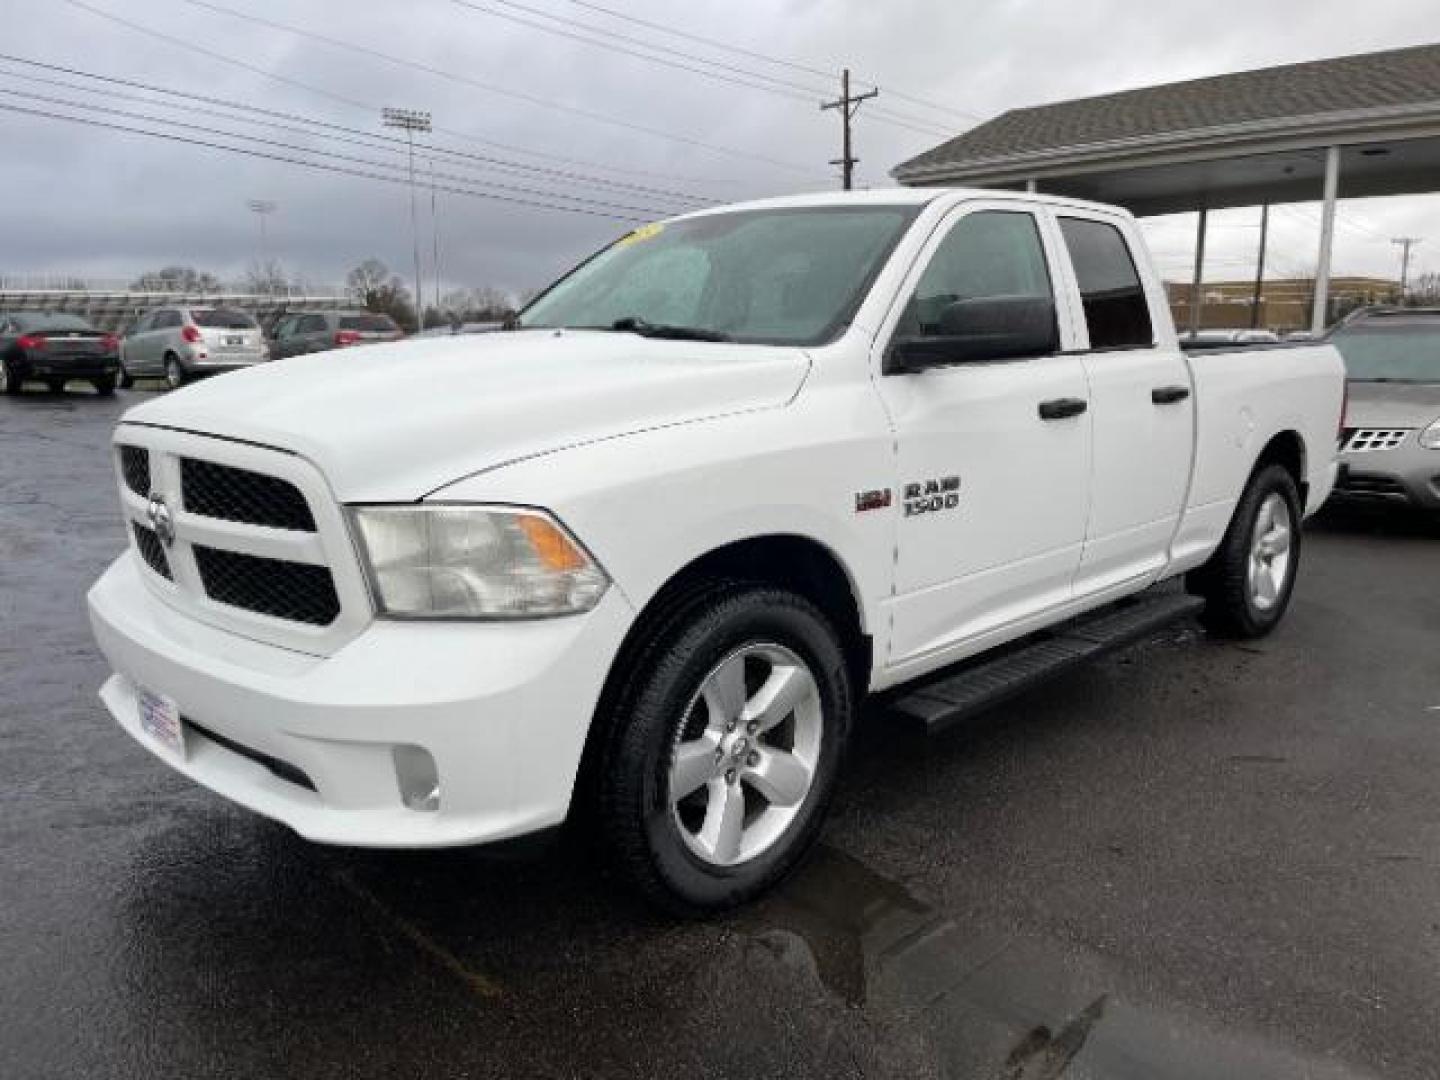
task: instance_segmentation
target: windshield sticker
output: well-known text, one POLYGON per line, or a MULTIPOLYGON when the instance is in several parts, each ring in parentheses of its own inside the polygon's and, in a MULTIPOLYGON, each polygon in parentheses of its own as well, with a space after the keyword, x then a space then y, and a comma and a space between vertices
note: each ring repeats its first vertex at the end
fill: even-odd
POLYGON ((664 223, 651 223, 637 228, 619 240, 616 246, 624 246, 651 239, 661 233, 664 229, 664 223))

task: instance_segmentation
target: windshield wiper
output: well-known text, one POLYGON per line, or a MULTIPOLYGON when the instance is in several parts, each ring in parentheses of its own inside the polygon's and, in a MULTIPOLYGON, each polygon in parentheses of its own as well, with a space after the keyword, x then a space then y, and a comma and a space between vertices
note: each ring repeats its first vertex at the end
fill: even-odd
POLYGON ((717 331, 694 327, 652 323, 638 316, 629 316, 615 320, 608 328, 614 331, 631 332, 647 337, 680 340, 719 342, 731 341, 730 335, 717 331))

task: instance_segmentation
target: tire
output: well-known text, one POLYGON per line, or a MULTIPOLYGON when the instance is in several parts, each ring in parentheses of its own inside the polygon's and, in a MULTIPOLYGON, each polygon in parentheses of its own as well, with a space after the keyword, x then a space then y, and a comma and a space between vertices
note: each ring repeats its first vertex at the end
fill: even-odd
POLYGON ((118 376, 118 384, 120 388, 127 390, 133 388, 135 380, 126 367, 122 358, 119 365, 118 376))
POLYGON ((112 375, 93 379, 92 383, 98 395, 104 397, 113 396, 116 388, 116 377, 112 375))
POLYGON ((608 861, 645 899, 673 913, 691 915, 735 907, 769 889, 795 867, 817 837, 835 784, 855 709, 849 671, 837 633, 817 608, 794 593, 764 585, 729 583, 688 596, 659 621, 631 664, 632 673, 605 722, 605 743, 594 788, 596 821, 608 861))
POLYGON ((1297 486, 1289 470, 1272 463, 1256 471, 1245 490, 1219 548, 1206 564, 1188 576, 1187 588, 1207 601, 1200 621, 1215 636, 1239 639, 1255 639, 1269 634, 1283 618, 1292 597, 1301 551, 1301 510, 1297 486))
POLYGON ((165 378, 168 388, 172 390, 181 388, 187 382, 186 375, 175 354, 166 354, 165 359, 165 378))
POLYGON ((0 392, 9 395, 19 395, 23 390, 23 381, 14 377, 8 361, 0 359, 0 392))
POLYGON ((45 382, 48 389, 51 394, 62 394, 65 390, 67 380, 60 379, 50 379, 45 382))

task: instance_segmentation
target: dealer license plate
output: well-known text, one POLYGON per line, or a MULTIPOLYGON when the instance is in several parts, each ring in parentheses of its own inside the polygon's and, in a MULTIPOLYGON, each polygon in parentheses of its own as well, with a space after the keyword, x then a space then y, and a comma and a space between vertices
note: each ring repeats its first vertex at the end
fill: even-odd
POLYGON ((183 726, 177 704, 172 698, 141 688, 138 695, 139 720, 142 730, 167 753, 183 760, 185 756, 185 746, 183 726))

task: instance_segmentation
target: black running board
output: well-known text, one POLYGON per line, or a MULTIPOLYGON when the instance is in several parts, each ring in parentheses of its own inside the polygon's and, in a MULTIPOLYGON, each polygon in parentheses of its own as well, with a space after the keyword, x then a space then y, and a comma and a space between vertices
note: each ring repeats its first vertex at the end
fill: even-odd
POLYGON ((1170 624, 1197 613, 1205 605, 1202 599, 1166 587, 1111 605, 1025 639, 993 656, 984 654, 901 689, 885 702, 890 712, 928 734, 936 733, 1105 653, 1138 642, 1170 624))

